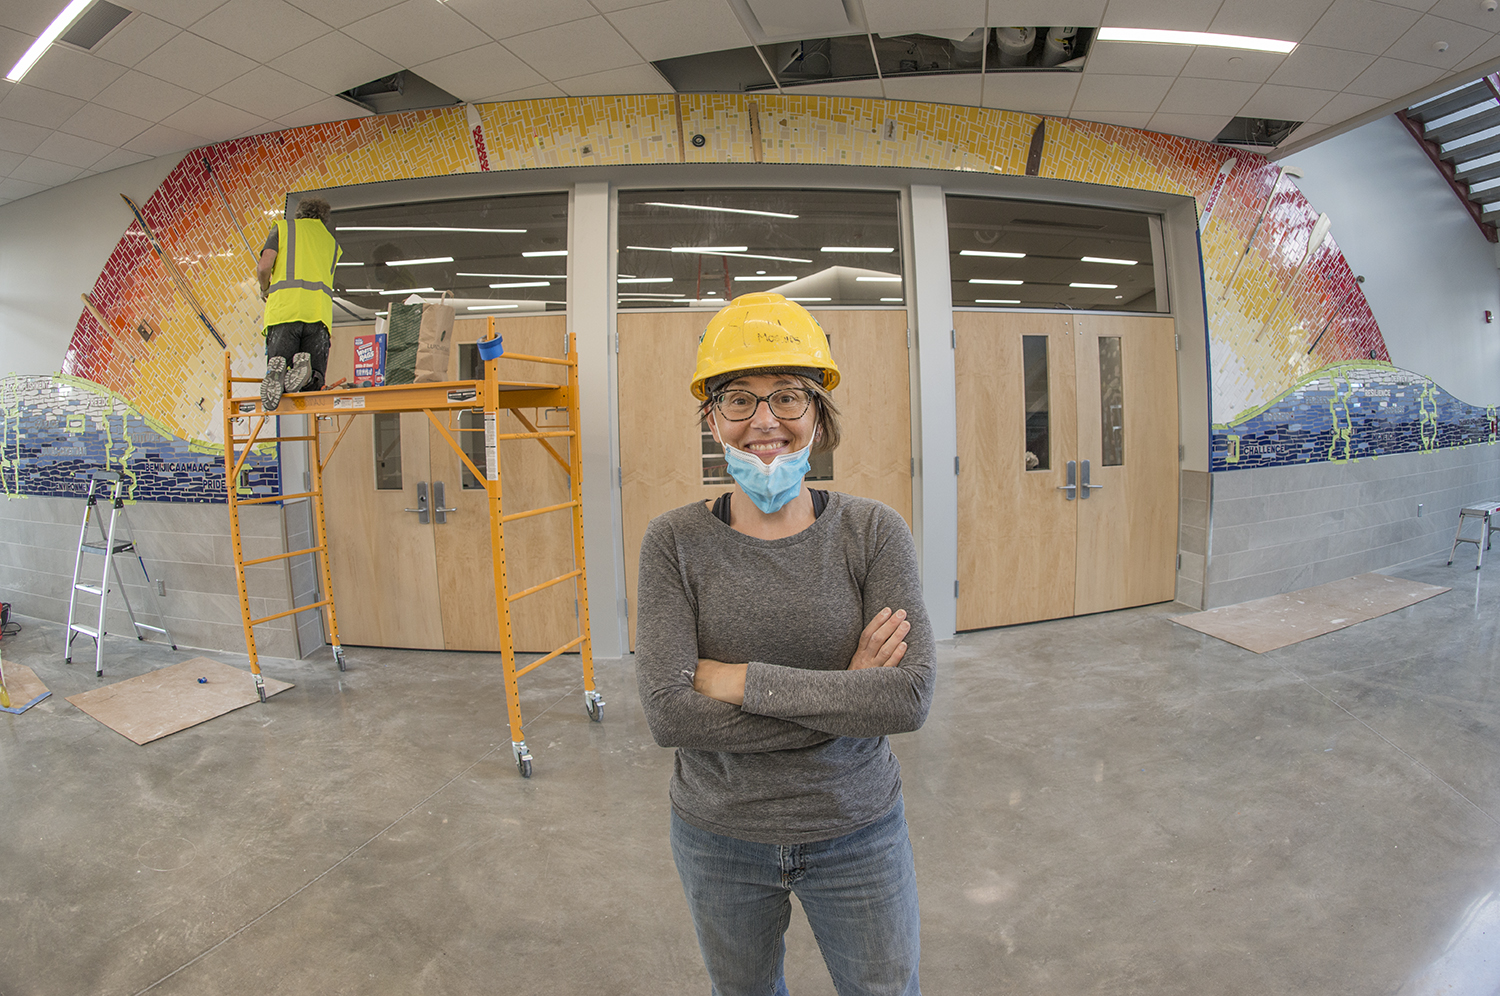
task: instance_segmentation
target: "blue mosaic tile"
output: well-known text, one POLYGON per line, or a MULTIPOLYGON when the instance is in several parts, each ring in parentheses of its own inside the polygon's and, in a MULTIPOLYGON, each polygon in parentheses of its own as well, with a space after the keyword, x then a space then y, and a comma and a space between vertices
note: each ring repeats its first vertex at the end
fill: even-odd
MULTIPOLYGON (((125 400, 92 382, 65 376, 11 375, 0 379, 0 492, 10 497, 85 497, 90 472, 102 470, 121 472, 127 481, 126 499, 140 502, 226 503, 222 450, 173 436, 130 406, 125 400)), ((280 494, 280 463, 274 443, 256 449, 246 462, 239 493, 245 497, 280 494)))
POLYGON ((1495 442, 1500 438, 1500 408, 1472 406, 1452 396, 1426 377, 1390 366, 1352 363, 1329 367, 1291 389, 1258 412, 1231 425, 1213 426, 1211 470, 1215 472, 1318 462, 1337 462, 1495 442))

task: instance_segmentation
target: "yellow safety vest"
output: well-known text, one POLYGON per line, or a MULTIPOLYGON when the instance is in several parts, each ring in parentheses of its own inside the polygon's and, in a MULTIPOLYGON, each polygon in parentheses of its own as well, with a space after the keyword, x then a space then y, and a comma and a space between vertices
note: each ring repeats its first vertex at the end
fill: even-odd
POLYGON ((289 322, 321 322, 332 330, 332 298, 335 268, 342 251, 322 220, 314 218, 301 218, 290 224, 285 220, 278 221, 278 250, 264 313, 263 328, 289 322))

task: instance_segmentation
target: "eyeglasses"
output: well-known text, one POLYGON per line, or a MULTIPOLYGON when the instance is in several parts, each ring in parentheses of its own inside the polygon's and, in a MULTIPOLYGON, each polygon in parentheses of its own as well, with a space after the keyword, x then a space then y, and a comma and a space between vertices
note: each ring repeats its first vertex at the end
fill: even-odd
POLYGON ((770 396, 762 397, 745 390, 730 390, 719 393, 714 399, 715 408, 727 420, 736 422, 751 419, 762 401, 766 402, 771 414, 779 420, 792 421, 801 418, 812 404, 812 393, 804 389, 794 388, 777 389, 770 396))

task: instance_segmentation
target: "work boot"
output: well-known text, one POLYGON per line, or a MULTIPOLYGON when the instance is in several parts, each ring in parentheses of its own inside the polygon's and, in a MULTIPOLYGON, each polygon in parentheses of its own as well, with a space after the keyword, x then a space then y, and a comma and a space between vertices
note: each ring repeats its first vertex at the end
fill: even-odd
POLYGON ((312 378, 311 358, 309 353, 299 352, 294 355, 292 365, 285 378, 285 391, 289 393, 301 391, 311 382, 312 378))
POLYGON ((285 389, 287 374, 285 357, 275 356, 267 360, 267 371, 261 385, 260 395, 264 410, 273 411, 278 407, 285 389))

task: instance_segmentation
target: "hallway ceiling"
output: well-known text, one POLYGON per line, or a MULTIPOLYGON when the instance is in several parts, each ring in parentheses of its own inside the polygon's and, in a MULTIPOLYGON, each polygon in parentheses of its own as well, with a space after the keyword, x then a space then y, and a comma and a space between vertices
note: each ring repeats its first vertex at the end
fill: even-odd
MULTIPOLYGON (((1125 125, 1212 141, 1235 116, 1305 121, 1281 147, 1299 146, 1327 128, 1396 109, 1500 66, 1500 12, 1485 11, 1484 0, 844 0, 389 0, 113 0, 134 13, 88 51, 56 41, 20 84, 0 80, 0 204, 93 174, 236 137, 363 115, 361 108, 333 95, 405 68, 467 102, 671 91, 655 61, 838 33, 929 34, 952 38, 982 26, 1023 24, 1169 28, 1271 37, 1300 43, 1289 56, 1219 48, 1095 41, 1081 71, 1015 72, 802 84, 786 92, 908 99, 995 107, 1125 125)), ((66 0, 15 0, 0 6, 0 68, 13 65, 59 12, 66 0)))

